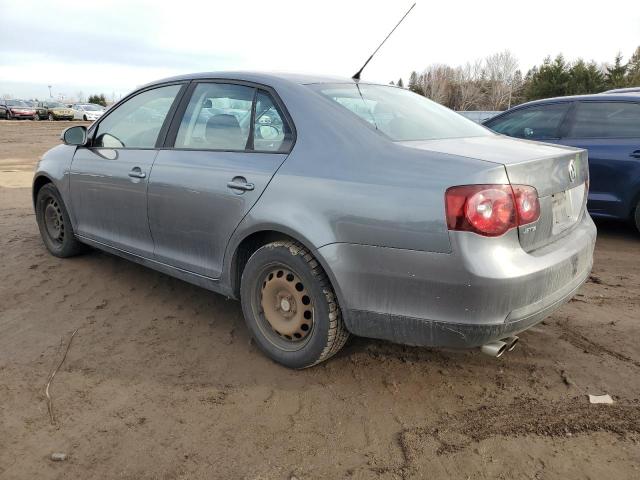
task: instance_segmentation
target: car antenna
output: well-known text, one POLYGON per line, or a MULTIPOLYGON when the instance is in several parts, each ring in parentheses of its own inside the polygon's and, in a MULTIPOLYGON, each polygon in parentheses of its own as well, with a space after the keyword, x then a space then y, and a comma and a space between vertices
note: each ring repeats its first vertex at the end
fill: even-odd
POLYGON ((402 22, 408 15, 413 8, 415 7, 416 3, 414 3, 405 14, 391 31, 385 38, 382 42, 371 55, 357 73, 355 73, 352 77, 353 80, 360 80, 360 76, 363 70, 386 41, 393 33, 402 22))

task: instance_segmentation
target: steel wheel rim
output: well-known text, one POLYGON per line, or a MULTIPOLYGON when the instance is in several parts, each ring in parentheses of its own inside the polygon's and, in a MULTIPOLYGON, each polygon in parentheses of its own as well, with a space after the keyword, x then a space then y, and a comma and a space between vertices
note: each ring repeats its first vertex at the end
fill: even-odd
POLYGON ((263 270, 256 292, 260 328, 270 341, 277 346, 285 350, 297 350, 305 345, 310 338, 310 334, 313 330, 315 313, 313 298, 308 287, 298 274, 288 267, 281 265, 270 265, 263 270))
POLYGON ((61 208, 56 198, 50 197, 47 201, 44 211, 44 221, 47 234, 52 241, 58 244, 62 244, 64 237, 64 221, 61 208))

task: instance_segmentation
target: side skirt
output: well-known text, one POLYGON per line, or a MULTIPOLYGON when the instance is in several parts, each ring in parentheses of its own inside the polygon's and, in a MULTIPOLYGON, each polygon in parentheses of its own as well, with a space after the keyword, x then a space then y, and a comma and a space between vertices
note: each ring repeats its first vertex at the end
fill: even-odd
POLYGON ((95 248, 131 261, 160 272, 206 289, 226 296, 235 299, 235 297, 230 288, 224 285, 217 279, 205 276, 182 269, 138 255, 116 248, 80 235, 75 235, 79 241, 95 248))

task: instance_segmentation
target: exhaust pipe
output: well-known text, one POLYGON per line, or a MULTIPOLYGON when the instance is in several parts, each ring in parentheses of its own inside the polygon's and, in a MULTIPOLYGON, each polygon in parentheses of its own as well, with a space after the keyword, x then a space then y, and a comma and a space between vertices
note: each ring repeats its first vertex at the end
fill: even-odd
POLYGON ((508 349, 509 345, 503 341, 494 341, 481 346, 481 351, 486 354, 496 358, 500 357, 508 349))
POLYGON ((502 340, 506 343, 507 343, 507 351, 509 352, 513 351, 515 347, 519 340, 519 337, 515 336, 507 337, 507 338, 502 340))

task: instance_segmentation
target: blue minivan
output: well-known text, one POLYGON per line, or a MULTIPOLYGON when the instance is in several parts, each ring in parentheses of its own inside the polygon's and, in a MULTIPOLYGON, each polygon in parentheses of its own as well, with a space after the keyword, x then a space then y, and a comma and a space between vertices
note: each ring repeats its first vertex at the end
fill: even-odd
POLYGON ((498 133, 514 137, 588 149, 590 172, 590 189, 588 199, 588 208, 592 216, 631 220, 640 232, 640 93, 633 92, 560 97, 534 101, 520 105, 484 122, 484 125, 498 133))

